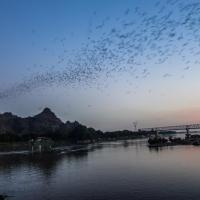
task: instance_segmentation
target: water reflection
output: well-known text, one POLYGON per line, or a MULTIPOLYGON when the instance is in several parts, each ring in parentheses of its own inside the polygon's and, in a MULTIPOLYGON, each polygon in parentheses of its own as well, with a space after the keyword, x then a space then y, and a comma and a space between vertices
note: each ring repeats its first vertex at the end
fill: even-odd
POLYGON ((144 145, 145 141, 139 140, 126 140, 122 141, 119 141, 107 143, 101 143, 89 146, 91 147, 89 148, 84 148, 80 150, 75 151, 76 149, 77 148, 73 148, 74 151, 70 152, 51 153, 33 154, 16 154, 0 155, 0 174, 11 174, 12 172, 22 168, 26 167, 30 169, 33 168, 43 173, 44 176, 47 177, 51 176, 52 174, 56 172, 57 167, 61 164, 63 160, 67 161, 68 163, 75 162, 80 162, 87 161, 88 154, 90 151, 90 153, 97 150, 101 150, 104 148, 115 148, 124 147, 122 148, 127 149, 131 146, 133 146, 137 149, 144 145))
POLYGON ((148 146, 149 151, 152 152, 157 152, 158 153, 162 151, 169 150, 173 151, 174 149, 174 147, 172 146, 168 146, 158 147, 154 147, 148 146))
POLYGON ((198 186, 200 182, 199 167, 200 169, 200 148, 191 146, 182 146, 154 148, 148 148, 146 140, 126 140, 118 141, 108 142, 85 146, 84 148, 75 148, 70 152, 61 151, 56 153, 37 154, 27 155, 0 155, 0 194, 7 194, 13 196, 12 200, 21 200, 25 199, 32 200, 41 200, 45 199, 52 200, 68 199, 73 200, 107 200, 114 199, 119 200, 123 199, 128 200, 136 199, 145 200, 160 200, 179 199, 186 200, 191 199, 198 200, 200 195, 198 186))
POLYGON ((11 174, 12 172, 22 168, 26 168, 30 169, 33 168, 41 172, 47 178, 51 176, 52 174, 56 172, 57 168, 62 162, 63 160, 67 160, 69 162, 79 161, 83 162, 87 158, 89 150, 83 150, 85 151, 72 152, 66 155, 50 153, 36 154, 28 154, 22 155, 24 154, 12 155, 1 155, 0 158, 0 174, 11 174))

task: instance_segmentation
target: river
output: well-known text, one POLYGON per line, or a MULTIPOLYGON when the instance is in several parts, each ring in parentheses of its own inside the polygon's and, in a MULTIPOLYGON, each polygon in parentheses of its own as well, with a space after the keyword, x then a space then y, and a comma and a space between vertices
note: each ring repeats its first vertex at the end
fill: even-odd
POLYGON ((199 188, 200 182, 200 147, 190 146, 183 146, 165 147, 157 149, 148 147, 145 138, 140 140, 118 141, 92 145, 80 151, 76 151, 69 154, 60 153, 56 154, 37 154, 33 155, 21 154, 14 154, 0 155, 0 194, 5 194, 9 195, 11 200, 161 200, 200 200, 200 192, 199 188))

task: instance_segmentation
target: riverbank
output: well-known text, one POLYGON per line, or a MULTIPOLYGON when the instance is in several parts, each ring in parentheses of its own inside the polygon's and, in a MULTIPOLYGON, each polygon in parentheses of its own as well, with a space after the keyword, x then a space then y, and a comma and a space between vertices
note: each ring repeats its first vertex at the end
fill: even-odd
MULTIPOLYGON (((130 140, 134 140, 139 139, 146 138, 148 137, 140 136, 134 137, 136 136, 127 138, 129 137, 114 138, 104 139, 93 141, 86 140, 74 142, 62 141, 53 141, 52 151, 50 152, 56 152, 60 151, 61 153, 64 149, 64 151, 68 151, 70 152, 71 150, 74 151, 79 148, 85 148, 85 146, 97 144, 99 144, 103 142, 125 141, 130 140)), ((27 152, 33 153, 31 150, 30 144, 27 140, 27 142, 0 142, 0 153, 18 152, 22 152, 29 153, 27 152)))

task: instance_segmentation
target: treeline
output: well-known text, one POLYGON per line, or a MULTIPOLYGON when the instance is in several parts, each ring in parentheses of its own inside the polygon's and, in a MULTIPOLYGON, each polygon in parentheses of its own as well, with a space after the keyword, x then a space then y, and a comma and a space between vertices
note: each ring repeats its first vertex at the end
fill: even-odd
POLYGON ((70 130, 64 130, 67 129, 63 127, 59 130, 55 131, 48 131, 43 133, 37 134, 29 133, 31 134, 20 134, 10 133, 0 134, 0 142, 24 142, 28 141, 32 139, 35 139, 39 137, 45 137, 50 138, 55 141, 65 141, 70 143, 85 142, 87 143, 99 141, 115 140, 124 139, 133 139, 141 137, 146 136, 146 134, 142 132, 134 132, 126 130, 124 131, 104 132, 90 128, 85 127, 85 126, 80 125, 70 130))
POLYGON ((76 121, 74 122, 68 122, 64 123, 58 118, 56 116, 49 108, 45 108, 41 113, 32 117, 25 118, 21 118, 11 114, 13 113, 8 113, 0 114, 0 142, 19 142, 28 141, 31 139, 35 139, 39 137, 46 137, 50 138, 55 141, 59 141, 60 140, 74 143, 79 142, 91 142, 103 140, 127 139, 140 137, 146 134, 142 132, 134 132, 126 130, 124 131, 104 132, 87 127, 83 125, 76 121))

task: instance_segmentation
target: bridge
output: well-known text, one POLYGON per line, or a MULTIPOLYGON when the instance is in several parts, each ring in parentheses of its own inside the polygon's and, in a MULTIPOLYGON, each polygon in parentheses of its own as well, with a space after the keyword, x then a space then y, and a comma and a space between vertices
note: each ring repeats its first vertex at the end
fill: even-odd
POLYGON ((144 128, 140 130, 145 131, 152 131, 150 130, 159 131, 173 131, 182 130, 186 130, 187 132, 191 129, 200 129, 200 124, 189 124, 187 125, 180 125, 170 126, 160 127, 144 128))

